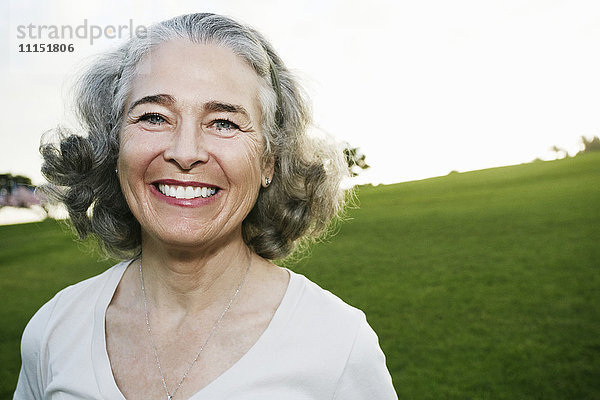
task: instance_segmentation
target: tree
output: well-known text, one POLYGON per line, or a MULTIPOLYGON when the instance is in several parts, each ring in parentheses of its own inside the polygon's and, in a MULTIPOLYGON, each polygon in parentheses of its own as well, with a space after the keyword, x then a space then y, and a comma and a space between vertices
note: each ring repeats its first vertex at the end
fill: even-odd
POLYGON ((13 182, 14 182, 18 185, 33 186, 32 183, 31 179, 25 176, 19 175, 13 176, 13 182))
POLYGON ((359 148, 351 147, 348 143, 343 151, 348 167, 351 176, 354 177, 358 175, 360 171, 371 167, 366 163, 366 155, 361 152, 359 148))
POLYGON ((600 138, 596 136, 595 136, 590 140, 589 140, 584 136, 582 136, 581 139, 583 146, 584 144, 584 149, 578 153, 582 153, 594 151, 600 151, 600 138))
POLYGON ((23 208, 29 208, 33 206, 41 206, 42 202, 35 192, 35 187, 30 178, 20 175, 13 176, 12 174, 0 174, 0 208, 5 206, 23 208))
POLYGON ((556 157, 557 159, 566 157, 568 156, 568 152, 567 151, 555 145, 550 148, 550 151, 556 153, 556 157))

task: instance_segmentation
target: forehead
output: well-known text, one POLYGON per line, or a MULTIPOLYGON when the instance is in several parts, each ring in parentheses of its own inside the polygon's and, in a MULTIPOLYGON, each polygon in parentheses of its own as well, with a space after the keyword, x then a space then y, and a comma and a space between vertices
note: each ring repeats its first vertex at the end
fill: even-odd
POLYGON ((223 101, 233 104, 238 104, 259 113, 258 93, 260 85, 260 79, 252 67, 243 59, 227 47, 219 44, 201 44, 182 39, 162 43, 150 51, 138 64, 133 80, 128 103, 138 98, 161 93, 171 95, 182 102, 205 103, 209 101, 223 101))

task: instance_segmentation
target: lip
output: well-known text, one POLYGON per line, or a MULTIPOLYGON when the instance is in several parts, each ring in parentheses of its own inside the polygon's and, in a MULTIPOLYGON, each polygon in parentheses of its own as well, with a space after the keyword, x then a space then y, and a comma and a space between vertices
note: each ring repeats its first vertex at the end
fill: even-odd
POLYGON ((203 187, 213 187, 218 189, 220 190, 222 189, 218 186, 213 184, 193 181, 183 181, 172 179, 161 179, 152 182, 152 185, 164 184, 171 185, 180 186, 203 187))
POLYGON ((190 181, 183 181, 171 179, 161 179, 155 181, 150 184, 150 189, 151 193, 161 200, 171 205, 183 207, 199 207, 207 205, 214 202, 220 197, 223 190, 219 186, 202 182, 190 181), (200 197, 191 199, 180 199, 164 195, 163 193, 158 190, 157 185, 162 184, 180 186, 203 187, 213 187, 218 189, 216 193, 210 197, 204 198, 200 197))

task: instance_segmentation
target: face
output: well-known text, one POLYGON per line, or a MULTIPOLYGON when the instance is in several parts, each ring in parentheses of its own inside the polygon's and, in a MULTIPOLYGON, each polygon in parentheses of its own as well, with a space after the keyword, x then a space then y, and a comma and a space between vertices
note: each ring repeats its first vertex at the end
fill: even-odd
POLYGON ((196 246, 208 243, 225 243, 229 240, 241 240, 241 224, 255 203, 260 189, 266 177, 271 177, 271 169, 263 165, 261 155, 265 144, 260 129, 261 115, 258 97, 259 78, 251 67, 229 49, 218 45, 193 43, 185 40, 162 43, 140 63, 125 109, 125 114, 120 138, 119 175, 123 192, 131 210, 141 225, 144 238, 175 246, 196 246))

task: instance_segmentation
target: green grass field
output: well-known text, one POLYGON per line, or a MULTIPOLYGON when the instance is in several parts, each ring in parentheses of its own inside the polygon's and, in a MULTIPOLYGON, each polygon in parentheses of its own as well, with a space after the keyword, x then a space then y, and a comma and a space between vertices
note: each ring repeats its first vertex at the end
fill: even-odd
MULTIPOLYGON (((574 158, 485 170, 387 186, 359 188, 360 208, 352 209, 336 237, 312 247, 310 255, 297 262, 294 268, 365 312, 380 338, 400 399, 600 399, 600 154, 588 154, 574 158)), ((10 398, 20 368, 19 341, 24 326, 35 310, 61 288, 104 270, 112 262, 102 262, 81 244, 73 244, 70 233, 53 221, 41 223, 0 227, 1 310, 0 343, 0 397, 10 398)))

